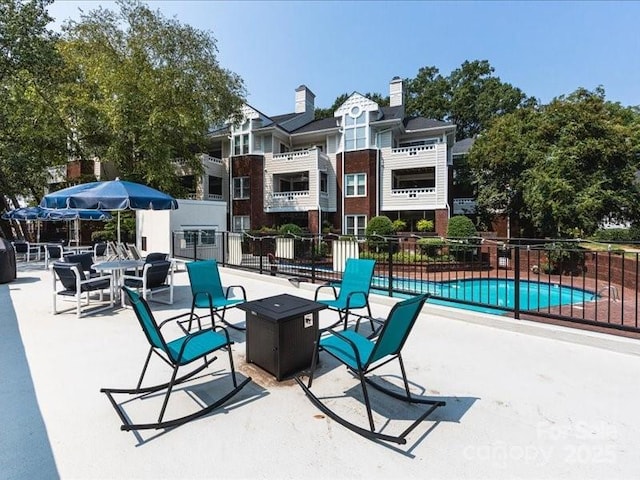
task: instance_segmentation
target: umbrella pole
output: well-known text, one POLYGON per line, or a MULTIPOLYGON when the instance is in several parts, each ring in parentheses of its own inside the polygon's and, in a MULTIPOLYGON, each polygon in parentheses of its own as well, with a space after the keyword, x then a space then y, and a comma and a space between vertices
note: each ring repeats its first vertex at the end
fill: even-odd
POLYGON ((119 245, 121 242, 121 226, 120 211, 118 211, 117 214, 117 239, 119 245))

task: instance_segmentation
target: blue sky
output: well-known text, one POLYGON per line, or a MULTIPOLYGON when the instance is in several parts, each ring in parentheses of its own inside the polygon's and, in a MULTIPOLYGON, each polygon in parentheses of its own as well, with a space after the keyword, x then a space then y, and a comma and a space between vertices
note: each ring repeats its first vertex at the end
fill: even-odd
MULTIPOLYGON (((489 60, 497 76, 543 102, 581 87, 592 89, 600 85, 606 89, 607 99, 627 105, 640 105, 640 1, 536 2, 515 1, 477 2, 364 1, 272 2, 184 0, 180 1, 150 1, 146 3, 167 17, 175 17, 182 23, 211 32, 218 42, 220 64, 243 77, 248 93, 247 102, 269 115, 292 112, 294 107, 294 89, 301 84, 307 85, 316 95, 316 106, 327 107, 343 92, 378 92, 388 96, 388 82, 393 76, 414 77, 422 66, 436 66, 446 76, 466 60, 489 60)), ((86 12, 99 6, 114 8, 113 2, 56 0, 49 10, 58 23, 67 18, 79 18, 78 6, 86 12)))

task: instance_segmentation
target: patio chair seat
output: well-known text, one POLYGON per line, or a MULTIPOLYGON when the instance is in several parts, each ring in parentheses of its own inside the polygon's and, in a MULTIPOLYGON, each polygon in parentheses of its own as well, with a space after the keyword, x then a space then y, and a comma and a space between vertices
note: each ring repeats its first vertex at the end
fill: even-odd
POLYGON ((146 301, 140 295, 130 288, 122 287, 132 306, 150 347, 136 387, 131 389, 109 388, 102 388, 101 392, 106 394, 122 422, 121 429, 128 431, 135 430, 172 428, 208 414, 226 402, 235 395, 252 380, 249 376, 243 382, 238 382, 234 365, 231 347, 233 343, 230 339, 227 331, 222 326, 214 326, 210 329, 190 333, 170 341, 166 340, 162 328, 175 322, 189 313, 174 316, 158 324, 146 301), (203 407, 198 401, 199 408, 194 412, 181 417, 165 420, 164 415, 174 387, 191 379, 210 365, 217 357, 207 357, 221 350, 226 350, 229 364, 229 375, 233 387, 210 404, 203 407), (136 395, 138 399, 147 397, 149 393, 165 391, 163 403, 156 421, 147 423, 134 423, 124 411, 122 406, 131 402, 131 397, 120 405, 114 397, 119 394, 136 395), (158 385, 142 387, 143 381, 152 355, 160 357, 173 370, 169 382, 158 385), (199 360, 204 363, 178 379, 177 374, 180 367, 199 360))
POLYGON ((368 363, 370 356, 375 344, 361 335, 351 330, 341 331, 341 337, 335 336, 331 336, 321 340, 322 348, 331 354, 339 358, 341 362, 355 370, 359 369, 358 360, 355 351, 357 351, 360 358, 360 362, 365 364, 368 363))
POLYGON ((203 356, 208 353, 213 349, 218 349, 227 344, 224 336, 211 330, 204 330, 193 336, 185 347, 185 343, 189 337, 185 336, 167 343, 169 353, 173 361, 181 365, 187 364, 203 356))
MULTIPOLYGON (((125 286, 141 291, 145 300, 154 300, 162 303, 173 304, 173 289, 174 287, 172 262, 164 260, 159 261, 145 262, 139 275, 132 274, 135 272, 126 272, 122 279, 125 286), (169 296, 167 300, 163 300, 153 297, 154 294, 159 293, 164 291, 169 291, 169 296)), ((125 296, 122 296, 122 304, 124 307, 125 296)))
MULTIPOLYGON (((316 289, 314 300, 318 302, 326 305, 331 309, 338 312, 339 320, 331 326, 337 325, 343 321, 345 331, 347 328, 349 315, 352 310, 366 307, 372 330, 375 328, 371 319, 371 312, 368 299, 375 266, 375 260, 348 258, 341 282, 338 287, 340 291, 336 291, 336 287, 332 285, 321 285, 316 289), (318 298, 320 291, 324 288, 331 288, 334 298, 332 299, 322 299, 318 298)), ((353 314, 359 317, 363 317, 361 315, 353 314)))
POLYGON ((222 285, 217 263, 215 260, 189 262, 186 265, 189 277, 191 290, 193 298, 188 328, 190 330, 194 318, 200 323, 200 318, 195 312, 196 308, 205 308, 209 310, 209 315, 214 325, 216 316, 226 325, 237 330, 245 330, 244 328, 228 323, 225 319, 225 313, 228 308, 232 308, 246 301, 246 293, 244 287, 237 285, 228 286, 225 293, 222 285), (243 298, 230 298, 229 296, 237 287, 241 292, 243 298))
POLYGON ((93 277, 86 277, 80 263, 59 262, 54 262, 52 270, 53 282, 53 314, 62 313, 71 309, 58 311, 56 300, 58 296, 71 297, 75 298, 76 302, 75 308, 77 316, 80 317, 85 314, 98 312, 113 307, 113 277, 109 276, 93 277), (98 292, 100 295, 100 301, 104 301, 104 292, 109 291, 109 303, 101 307, 96 307, 89 310, 82 311, 82 301, 83 295, 86 299, 86 306, 89 307, 91 298, 91 292, 98 292), (57 280, 59 280, 63 288, 60 290, 57 289, 57 280))

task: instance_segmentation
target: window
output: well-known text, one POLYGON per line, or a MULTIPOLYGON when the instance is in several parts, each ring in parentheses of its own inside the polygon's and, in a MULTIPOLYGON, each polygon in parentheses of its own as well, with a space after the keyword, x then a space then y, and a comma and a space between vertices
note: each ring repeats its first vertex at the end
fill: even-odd
POLYGON ((346 215, 345 218, 345 235, 352 235, 360 237, 365 236, 366 222, 366 215, 346 215))
POLYGON ((213 195, 222 196, 222 191, 223 179, 220 177, 208 175, 208 191, 209 195, 213 195))
POLYGON ((357 174, 351 174, 345 175, 345 196, 348 197, 362 196, 366 196, 366 173, 359 173, 357 174))
POLYGON ((368 114, 366 111, 362 111, 359 106, 354 106, 344 117, 343 125, 344 131, 344 147, 345 151, 354 150, 358 150, 366 148, 367 144, 367 132, 368 128, 367 119, 368 114))
POLYGON ((244 155, 250 152, 249 144, 250 140, 249 130, 250 132, 251 123, 249 119, 238 128, 234 129, 233 142, 233 149, 234 155, 244 155))
POLYGON ((326 172, 320 172, 320 191, 324 193, 328 193, 328 176, 326 172))
POLYGON ((233 216, 233 232, 242 232, 250 230, 250 216, 233 216))
POLYGON ((250 177, 233 177, 233 199, 246 199, 250 198, 250 177))

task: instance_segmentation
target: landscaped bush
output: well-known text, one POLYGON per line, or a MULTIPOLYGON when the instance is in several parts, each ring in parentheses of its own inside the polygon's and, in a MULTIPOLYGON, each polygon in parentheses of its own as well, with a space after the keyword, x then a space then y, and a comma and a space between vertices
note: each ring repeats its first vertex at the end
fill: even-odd
POLYGON ((281 225, 278 229, 278 233, 282 235, 289 234, 297 235, 301 235, 303 233, 303 229, 299 226, 298 225, 289 223, 290 224, 285 224, 281 225))
POLYGON ((441 254, 442 248, 447 243, 437 236, 432 238, 422 238, 417 241, 417 245, 422 253, 430 257, 435 257, 441 254))
POLYGON ((434 229, 434 221, 425 219, 421 219, 416 223, 416 227, 419 232, 432 232, 434 229))
POLYGON ((593 240, 604 242, 630 242, 639 240, 638 235, 640 232, 637 226, 630 228, 619 228, 601 229, 596 231, 593 236, 593 240))
POLYGON ((545 273, 562 274, 567 274, 576 275, 581 273, 584 267, 584 249, 575 242, 556 242, 544 245, 548 258, 548 262, 542 266, 545 273))
MULTIPOLYGON (((383 237, 392 236, 395 234, 393 223, 387 216, 379 216, 371 218, 367 225, 365 232, 368 238, 367 243, 368 247, 377 252, 384 251, 388 251, 389 245, 388 240, 377 238, 378 235, 383 237)), ((397 248, 397 244, 393 244, 392 248, 397 248)))
POLYGON ((447 232, 447 238, 464 238, 473 237, 477 236, 477 232, 472 220, 465 216, 459 215, 461 216, 455 216, 450 218, 448 223, 447 232))
POLYGON ((404 221, 400 219, 396 219, 396 220, 392 222, 393 229, 394 233, 405 231, 407 227, 407 223, 404 221))
POLYGON ((465 216, 454 216, 449 219, 447 230, 447 237, 453 240, 449 248, 450 253, 459 261, 468 261, 472 260, 473 256, 477 251, 477 241, 469 237, 477 237, 477 232, 472 220, 465 216))

